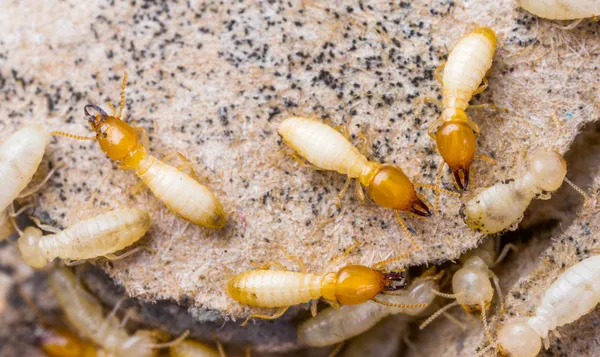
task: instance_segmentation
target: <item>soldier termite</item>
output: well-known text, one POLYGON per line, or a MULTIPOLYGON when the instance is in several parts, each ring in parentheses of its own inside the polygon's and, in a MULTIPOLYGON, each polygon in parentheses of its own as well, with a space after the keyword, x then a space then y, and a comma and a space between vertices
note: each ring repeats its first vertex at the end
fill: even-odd
POLYGON ((513 246, 510 244, 506 245, 496 260, 496 248, 493 240, 490 239, 481 247, 469 252, 461 257, 462 267, 454 273, 452 280, 452 287, 454 294, 435 293, 443 297, 456 299, 456 301, 443 307, 420 325, 420 329, 424 328, 436 318, 450 308, 460 304, 466 312, 480 311, 481 315, 481 320, 485 330, 486 336, 490 337, 489 329, 487 325, 486 314, 490 307, 493 298, 494 292, 490 279, 494 282, 500 303, 500 309, 503 310, 503 298, 500 287, 498 278, 490 268, 499 262, 513 246))
POLYGON ((536 311, 534 316, 515 320, 504 325, 499 331, 497 341, 480 352, 479 356, 486 352, 491 348, 497 347, 501 354, 513 357, 535 357, 540 352, 543 338, 545 348, 549 347, 548 335, 551 330, 558 336, 556 328, 573 322, 592 311, 600 301, 600 256, 593 256, 574 265, 560 275, 556 280, 546 291, 536 311))
MULTIPOLYGON (((451 168, 457 186, 462 190, 467 189, 469 182, 469 170, 476 151, 476 137, 480 131, 479 126, 469 118, 465 111, 469 106, 469 102, 473 96, 482 92, 487 88, 486 74, 491 67, 497 41, 494 31, 486 27, 479 27, 466 35, 458 42, 450 53, 447 62, 438 67, 435 72, 435 77, 443 85, 443 101, 439 104, 443 109, 440 119, 431 125, 428 130, 430 137, 435 140, 438 150, 446 163, 451 168), (443 77, 438 73, 443 69, 443 77)), ((470 108, 488 106, 484 105, 471 106, 470 108)), ((440 173, 443 171, 444 163, 440 168, 440 173)), ((426 101, 438 102, 427 98, 426 101)))
POLYGON ((596 0, 517 0, 518 4, 526 10, 540 17, 553 20, 568 20, 588 18, 593 17, 597 18, 600 14, 600 3, 596 0))
POLYGON ((17 198, 30 182, 42 160, 48 139, 48 135, 43 127, 39 125, 31 125, 23 128, 10 135, 0 146, 0 182, 2 182, 0 189, 0 240, 5 239, 14 232, 15 225, 11 220, 15 214, 12 202, 17 198))
POLYGON ((291 117, 281 123, 278 130, 284 141, 300 155, 319 169, 336 171, 349 177, 338 196, 341 197, 350 185, 352 179, 356 179, 356 191, 359 198, 363 201, 364 195, 361 184, 367 187, 369 195, 375 202, 381 206, 395 210, 398 221, 406 234, 416 247, 421 249, 408 230, 399 212, 404 211, 421 216, 430 216, 431 212, 427 205, 419 198, 414 187, 419 186, 434 188, 433 186, 424 184, 414 185, 399 167, 370 161, 343 135, 329 126, 315 119, 299 117, 291 117))
POLYGON ((385 295, 380 298, 387 302, 397 305, 405 305, 401 307, 392 307, 379 304, 372 301, 368 301, 359 305, 343 306, 338 309, 331 307, 321 311, 318 315, 303 322, 298 327, 298 340, 306 345, 318 347, 336 344, 358 335, 368 330, 385 317, 394 314, 404 314, 412 316, 418 315, 431 304, 435 297, 432 289, 437 289, 437 282, 430 278, 418 278, 400 295, 385 295))
MULTIPOLYGON (((133 170, 155 195, 159 199, 175 214, 193 223, 210 228, 222 228, 226 223, 226 215, 220 202, 209 189, 179 169, 167 164, 148 153, 148 136, 143 129, 133 127, 121 119, 122 112, 125 104, 125 91, 127 80, 127 72, 123 79, 120 108, 118 114, 113 106, 112 116, 96 105, 86 105, 84 109, 85 116, 97 136, 91 137, 80 136, 58 131, 52 132, 51 135, 60 135, 79 140, 96 140, 105 154, 111 159, 119 162, 119 167, 124 170, 133 170), (90 114, 89 109, 96 111, 95 115, 90 114), (141 143, 138 137, 138 131, 142 138, 141 143)), ((195 177, 194 171, 190 168, 191 175, 195 177)), ((183 154, 177 154, 183 159, 183 154)))
POLYGON ((170 343, 156 343, 156 339, 151 331, 139 330, 131 336, 114 315, 104 316, 102 306, 97 299, 84 291, 71 271, 65 268, 61 268, 54 271, 50 277, 50 286, 57 298, 59 304, 63 310, 68 321, 80 335, 93 342, 109 354, 119 357, 150 357, 156 354, 156 349, 170 347, 179 343, 186 337, 186 333, 170 343))
MULTIPOLYGON (((322 297, 331 305, 335 307, 342 305, 356 305, 371 300, 383 305, 395 307, 406 307, 406 305, 390 303, 377 297, 381 292, 396 291, 407 286, 404 271, 383 273, 377 269, 391 262, 406 258, 409 255, 402 255, 379 262, 370 268, 362 265, 347 265, 335 272, 328 272, 321 275, 317 275, 306 272, 306 267, 302 261, 294 257, 287 257, 298 262, 300 266, 300 272, 285 271, 281 264, 270 262, 265 264, 261 269, 247 271, 239 274, 230 279, 228 283, 228 292, 231 297, 240 303, 252 306, 270 308, 280 308, 274 315, 250 314, 241 326, 246 325, 250 318, 276 319, 283 315, 290 306, 310 302, 315 302, 322 297), (266 270, 272 265, 278 266, 281 270, 266 270)), ((311 305, 311 314, 316 315, 316 302, 311 305)))
POLYGON ((488 234, 499 232, 506 229, 516 228, 533 198, 544 199, 550 199, 550 193, 561 187, 564 180, 585 197, 587 197, 584 191, 577 187, 566 178, 567 169, 566 162, 560 154, 553 150, 538 149, 531 156, 523 176, 512 180, 505 181, 481 190, 461 207, 460 213, 466 223, 471 229, 488 234))
POLYGON ((136 209, 117 209, 80 222, 62 231, 46 226, 40 228, 56 231, 53 235, 42 236, 42 231, 33 227, 27 227, 17 242, 21 256, 26 263, 33 267, 38 268, 44 267, 49 262, 56 258, 75 260, 90 259, 103 256, 113 260, 131 254, 133 250, 115 258, 113 253, 128 247, 140 239, 150 229, 151 219, 147 211, 136 209))

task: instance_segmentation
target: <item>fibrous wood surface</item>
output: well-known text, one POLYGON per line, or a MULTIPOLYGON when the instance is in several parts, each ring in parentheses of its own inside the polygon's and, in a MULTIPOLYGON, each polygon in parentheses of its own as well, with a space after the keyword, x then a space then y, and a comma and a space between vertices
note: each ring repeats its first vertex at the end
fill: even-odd
MULTIPOLYGON (((357 240, 362 244, 347 260, 368 264, 412 249, 390 212, 368 202, 362 206, 350 191, 336 208, 336 195, 346 179, 335 173, 310 171, 291 159, 276 132, 278 123, 290 115, 315 115, 334 125, 349 124, 354 140, 361 131, 372 139, 369 156, 378 161, 398 164, 415 182, 432 183, 442 160, 425 131, 439 117, 439 109, 419 100, 441 94, 432 73, 457 40, 479 24, 496 30, 499 45, 489 77, 489 88, 474 103, 492 102, 506 110, 473 109, 467 112, 481 128, 478 151, 499 161, 494 167, 482 160, 474 163, 470 191, 464 198, 442 196, 441 212, 426 221, 406 219, 423 249, 404 263, 414 265, 456 259, 463 251, 475 247, 484 237, 468 229, 457 215, 461 202, 476 190, 519 174, 527 154, 537 147, 553 147, 564 153, 582 126, 597 119, 599 55, 598 24, 588 19, 569 32, 527 13, 510 1, 316 2, 125 2, 87 1, 46 2, 6 0, 0 15, 0 99, 1 137, 28 123, 41 122, 51 130, 63 130, 85 135, 90 133, 83 118, 83 106, 89 102, 101 105, 108 99, 117 105, 122 72, 130 71, 126 117, 149 132, 153 154, 160 157, 176 150, 185 154, 196 166, 202 182, 215 191, 229 213, 229 224, 220 231, 210 231, 186 223, 173 215, 145 189, 134 195, 135 174, 119 171, 93 142, 77 142, 62 138, 51 140, 42 169, 63 161, 65 165, 35 199, 35 215, 45 223, 63 227, 79 221, 81 216, 120 205, 149 208, 155 225, 142 243, 154 249, 117 262, 96 261, 129 295, 145 301, 174 301, 187 308, 196 320, 218 324, 258 310, 239 305, 226 295, 226 282, 232 275, 252 268, 251 262, 285 261, 279 247, 305 260, 311 272, 320 273, 330 259, 357 240)), ((294 323, 284 319, 276 324, 262 323, 255 326, 280 337, 263 339, 287 348, 294 345, 294 323)), ((446 187, 452 189, 450 174, 444 175, 446 187)), ((431 191, 421 191, 430 202, 434 200, 431 191)))

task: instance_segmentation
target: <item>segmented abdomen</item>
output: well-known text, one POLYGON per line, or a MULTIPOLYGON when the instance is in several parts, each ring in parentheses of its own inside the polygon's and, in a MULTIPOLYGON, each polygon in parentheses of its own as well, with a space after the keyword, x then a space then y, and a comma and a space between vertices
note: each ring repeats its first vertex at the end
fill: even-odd
POLYGON ((199 225, 210 228, 220 228, 224 226, 227 220, 221 203, 209 189, 178 169, 161 161, 150 155, 148 155, 139 166, 144 170, 138 169, 137 174, 159 200, 163 201, 168 208, 174 213, 187 220, 199 225))
POLYGON ((518 2, 521 7, 534 14, 543 18, 555 20, 565 20, 586 18, 600 15, 600 2, 596 0, 519 0, 518 2))
POLYGON ((353 178, 359 177, 368 162, 367 158, 363 155, 339 132, 327 125, 317 120, 299 117, 292 117, 283 121, 279 126, 278 131, 286 143, 307 160, 314 165, 323 169, 336 171, 342 174, 347 175, 353 178))
POLYGON ((545 293, 541 303, 535 315, 541 315, 545 311, 553 317, 547 320, 555 322, 554 326, 550 325, 547 329, 552 330, 558 327, 572 322, 589 313, 600 301, 600 256, 593 256, 582 261, 573 266, 563 273, 558 278, 545 293))
POLYGON ((228 283, 228 292, 232 298, 243 304, 261 307, 284 307, 308 302, 321 296, 321 277, 313 274, 305 274, 296 272, 269 270, 251 270, 240 274, 232 278, 228 283))
POLYGON ((480 27, 463 37, 454 47, 449 56, 444 69, 443 78, 443 104, 445 108, 459 108, 465 110, 475 91, 480 85, 487 72, 491 66, 496 44, 495 34, 491 29, 480 27))
POLYGON ((464 212, 465 216, 464 219, 466 224, 471 228, 477 231, 488 234, 499 232, 519 222, 535 194, 529 188, 522 185, 521 180, 516 180, 509 183, 500 183, 485 189, 478 193, 465 204, 464 212))
POLYGON ((76 260, 85 259, 90 259, 116 252, 136 242, 150 229, 151 219, 147 211, 136 209, 117 209, 87 220, 82 221, 70 227, 59 233, 42 237, 39 243, 40 250, 44 257, 50 261, 56 258, 76 260))
POLYGON ((43 158, 44 153, 48 136, 44 128, 38 125, 33 125, 21 129, 14 133, 5 141, 0 145, 0 181, 2 184, 0 187, 0 210, 6 208, 19 194, 27 185, 31 180, 43 158))

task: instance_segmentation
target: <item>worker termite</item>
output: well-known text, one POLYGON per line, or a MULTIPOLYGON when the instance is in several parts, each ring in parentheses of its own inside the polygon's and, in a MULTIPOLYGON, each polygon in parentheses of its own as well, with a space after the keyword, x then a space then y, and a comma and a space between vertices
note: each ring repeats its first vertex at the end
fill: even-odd
POLYGON ((449 309, 457 305, 461 305, 464 310, 468 312, 479 311, 482 323, 485 330, 486 336, 490 336, 489 329, 487 325, 486 314, 490 307, 494 294, 494 289, 490 283, 490 279, 494 282, 501 306, 500 309, 503 309, 503 299, 498 278, 490 268, 499 262, 513 246, 510 244, 506 245, 496 260, 496 248, 493 240, 488 240, 485 244, 478 248, 469 252, 461 257, 462 267, 454 273, 452 280, 452 289, 454 294, 435 293, 443 297, 456 299, 456 301, 443 307, 421 324, 420 329, 424 328, 436 318, 449 309))
MULTIPOLYGON (((140 239, 150 229, 151 219, 147 211, 139 209, 117 209, 80 222, 62 231, 46 226, 40 227, 49 230, 53 230, 56 234, 42 236, 42 231, 33 227, 27 227, 17 242, 21 256, 26 263, 33 267, 38 268, 44 267, 48 262, 56 258, 75 260, 91 259, 102 256, 112 259, 121 257, 114 257, 113 253, 128 247, 140 239)), ((128 255, 133 252, 129 252, 120 256, 128 255)))
POLYGON ((315 119, 299 117, 290 117, 281 123, 278 130, 284 141, 299 154, 319 169, 336 171, 348 176, 345 184, 338 196, 342 197, 352 180, 356 178, 356 191, 359 198, 363 201, 364 195, 361 184, 367 187, 369 195, 375 202, 381 206, 395 210, 398 221, 406 234, 416 247, 420 249, 418 244, 412 237, 399 213, 401 211, 405 211, 421 216, 430 216, 431 212, 427 205, 420 199, 415 190, 415 186, 434 187, 426 184, 414 185, 401 169, 395 165, 383 164, 368 160, 357 148, 353 146, 345 136, 329 126, 315 119))
MULTIPOLYGON (((371 300, 383 305, 397 307, 407 307, 403 304, 397 305, 375 297, 385 291, 396 291, 406 286, 406 280, 404 272, 396 272, 382 273, 376 269, 390 262, 406 258, 407 254, 385 260, 376 264, 371 268, 361 265, 347 265, 335 272, 330 272, 320 275, 311 274, 306 272, 306 266, 299 259, 292 257, 287 257, 297 261, 300 266, 300 272, 296 272, 280 270, 265 270, 273 264, 283 269, 282 265, 269 262, 261 269, 247 271, 239 274, 230 279, 228 283, 228 292, 231 297, 241 303, 252 306, 270 308, 278 307, 280 309, 273 315, 250 314, 241 326, 246 325, 250 318, 276 319, 283 315, 290 306, 318 300, 322 297, 331 305, 335 307, 342 305, 356 305, 371 300)), ((314 317, 316 314, 316 303, 312 303, 311 308, 314 317)))
POLYGON ((12 203, 21 193, 29 183, 37 170, 42 160, 48 139, 48 135, 43 127, 39 125, 31 125, 23 128, 10 135, 0 146, 0 180, 3 184, 0 188, 0 240, 5 239, 14 232, 14 225, 10 218, 15 215, 12 203))
POLYGON ((502 354, 514 357, 536 357, 541 349, 541 338, 544 342, 544 347, 549 348, 548 331, 554 331, 557 336, 556 328, 573 322, 592 311, 600 301, 600 288, 598 284, 600 280, 600 256, 593 256, 576 264, 561 274, 545 293, 536 311, 534 316, 515 320, 504 325, 499 331, 497 341, 480 352, 480 356, 491 348, 497 347, 502 354))
POLYGON ((435 297, 433 290, 437 288, 437 283, 430 278, 418 278, 400 295, 383 295, 381 299, 398 307, 385 306, 372 301, 367 301, 359 305, 344 306, 337 309, 332 307, 322 310, 318 315, 303 322, 298 327, 298 340, 307 346, 327 346, 339 343, 367 331, 385 317, 394 314, 404 314, 412 316, 418 315, 431 304, 435 297))
POLYGON ((481 190, 461 207, 460 214, 471 229, 488 234, 499 232, 503 230, 515 228, 521 220, 525 211, 534 197, 540 199, 550 199, 549 193, 557 190, 565 180, 586 198, 585 193, 566 178, 567 169, 566 162, 560 154, 553 150, 538 149, 530 157, 525 173, 522 177, 505 181, 481 190))
POLYGON ((526 10, 540 17, 553 20, 567 20, 588 18, 593 17, 597 18, 600 14, 600 3, 596 0, 517 0, 518 4, 526 10))
MULTIPOLYGON (((185 219, 199 225, 210 228, 222 228, 226 223, 226 215, 220 202, 211 191, 192 177, 181 171, 184 166, 177 168, 167 164, 148 153, 148 135, 143 129, 133 127, 121 119, 122 112, 125 104, 125 90, 127 82, 127 72, 123 79, 120 108, 118 114, 113 106, 112 116, 96 105, 88 104, 84 109, 85 116, 97 136, 91 137, 80 136, 58 131, 52 132, 51 135, 60 135, 79 140, 96 140, 105 154, 111 159, 119 162, 119 167, 124 170, 133 170, 148 187, 159 200, 163 201, 172 212, 185 219), (89 109, 96 111, 95 116, 89 113, 89 109), (141 143, 138 137, 138 131, 142 138, 141 143)), ((194 171, 190 170, 191 174, 195 177, 194 171)), ((183 159, 183 154, 177 154, 183 159)))
POLYGON ((59 305, 63 310, 67 319, 80 335, 92 341, 106 352, 117 357, 149 357, 155 355, 155 349, 170 347, 179 343, 186 337, 187 332, 171 343, 156 343, 152 331, 138 330, 134 335, 130 335, 113 314, 105 317, 102 310, 102 306, 97 299, 84 291, 71 271, 65 268, 61 268, 54 271, 49 278, 50 286, 57 298, 59 305))
POLYGON ((226 357, 220 344, 217 341, 218 351, 211 347, 202 343, 190 340, 185 340, 180 343, 176 345, 170 347, 170 357, 226 357))
MULTIPOLYGON (((443 85, 443 101, 439 104, 443 109, 440 119, 431 125, 428 130, 430 137, 435 140, 438 150, 444 161, 451 168, 457 186, 462 190, 466 190, 469 183, 469 170, 476 153, 476 137, 480 132, 479 126, 469 118, 465 111, 469 106, 469 102, 473 96, 482 92, 487 88, 486 74, 491 67, 497 41, 493 30, 486 27, 479 27, 466 35, 458 42, 450 53, 447 62, 436 69, 435 77, 443 85), (443 77, 438 73, 443 69, 443 77)), ((477 105, 470 108, 482 107, 487 105, 477 105)), ((440 173, 443 171, 444 163, 440 168, 440 173)), ((426 101, 437 102, 428 98, 426 101)))

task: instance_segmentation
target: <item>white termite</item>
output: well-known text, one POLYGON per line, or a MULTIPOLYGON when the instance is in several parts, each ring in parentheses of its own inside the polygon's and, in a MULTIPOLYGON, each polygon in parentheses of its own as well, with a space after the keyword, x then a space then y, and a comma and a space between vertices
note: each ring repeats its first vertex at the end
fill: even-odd
POLYGON ((487 234, 495 233, 507 229, 515 229, 522 218, 525 211, 531 202, 533 198, 550 199, 549 193, 557 190, 566 179, 567 167, 565 160, 558 152, 552 150, 538 149, 531 155, 524 176, 515 179, 502 182, 481 190, 465 204, 461 208, 460 212, 465 222, 472 229, 487 234))
MULTIPOLYGON (((27 227, 18 241, 18 245, 21 256, 26 263, 36 268, 44 267, 50 261, 56 258, 74 260, 92 259, 103 256, 111 259, 115 259, 112 254, 129 246, 136 242, 150 229, 151 219, 147 211, 139 209, 117 209, 80 222, 64 230, 51 235, 42 236, 42 231, 33 227, 27 227)), ((51 228, 43 226, 44 230, 51 228)))
POLYGON ((380 295, 380 300, 393 304, 406 305, 402 307, 390 307, 371 301, 358 305, 343 306, 338 309, 331 307, 319 312, 316 316, 301 323, 298 328, 298 339, 307 346, 327 346, 339 343, 366 331, 387 316, 397 314, 404 314, 412 316, 418 315, 429 306, 435 297, 433 290, 437 288, 437 283, 431 279, 416 279, 403 295, 380 295))
POLYGON ((600 16, 600 1, 596 0, 517 0, 518 4, 526 10, 540 17, 553 20, 568 20, 595 17, 600 16))
POLYGON ((75 329, 79 335, 93 342, 109 354, 115 357, 150 357, 156 354, 155 349, 169 347, 178 343, 186 337, 187 333, 170 343, 157 344, 153 332, 146 330, 138 330, 135 334, 131 335, 112 313, 104 317, 102 306, 98 300, 85 291, 71 271, 65 268, 61 268, 54 271, 49 278, 50 286, 56 297, 68 321, 75 329))
MULTIPOLYGON (((546 291, 533 317, 517 319, 504 325, 499 331, 496 345, 501 353, 513 357, 536 357, 541 349, 543 339, 545 347, 549 348, 548 331, 555 331, 559 327, 573 322, 592 311, 600 301, 600 256, 593 256, 574 265, 560 275, 557 279, 546 291)), ((485 353, 492 345, 479 354, 485 353)))

